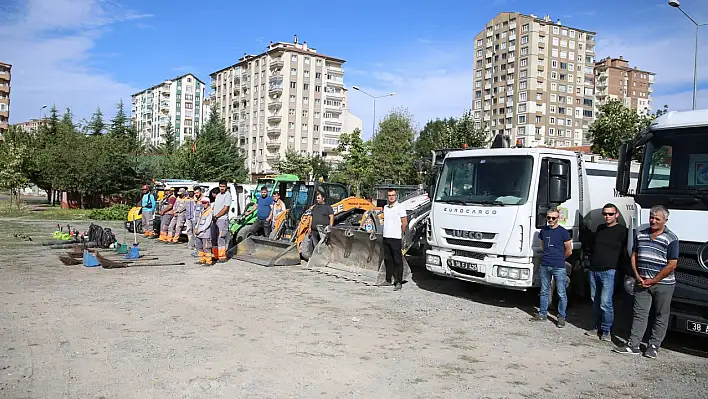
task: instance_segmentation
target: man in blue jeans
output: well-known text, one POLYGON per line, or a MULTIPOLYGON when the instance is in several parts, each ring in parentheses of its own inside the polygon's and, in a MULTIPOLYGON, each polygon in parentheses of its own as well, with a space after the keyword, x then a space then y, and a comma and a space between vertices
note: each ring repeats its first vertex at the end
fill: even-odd
POLYGON ((593 328, 584 333, 589 336, 598 337, 602 340, 611 341, 611 329, 614 321, 613 298, 616 272, 621 261, 625 256, 626 252, 628 231, 626 227, 618 223, 619 213, 617 208, 614 204, 608 203, 603 207, 602 212, 605 224, 598 227, 590 245, 590 261, 589 270, 590 292, 594 310, 593 323, 593 328))
POLYGON ((558 226, 559 212, 556 208, 552 208, 546 213, 547 225, 542 228, 539 234, 539 239, 541 240, 542 256, 540 266, 541 289, 539 313, 530 319, 532 321, 546 321, 550 294, 551 278, 555 279, 556 291, 559 297, 557 327, 562 328, 565 326, 566 311, 567 304, 566 285, 567 276, 565 259, 571 255, 572 251, 571 236, 565 228, 558 226))

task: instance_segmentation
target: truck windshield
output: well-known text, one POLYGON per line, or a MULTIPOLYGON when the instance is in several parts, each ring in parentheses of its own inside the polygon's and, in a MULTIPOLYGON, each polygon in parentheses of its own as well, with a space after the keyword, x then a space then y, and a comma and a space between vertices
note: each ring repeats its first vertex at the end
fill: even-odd
POLYGON ((441 202, 467 204, 510 205, 523 205, 527 200, 533 169, 533 159, 528 156, 488 156, 486 157, 450 158, 445 161, 439 180, 435 200, 441 202))
POLYGON ((268 191, 270 195, 274 186, 274 180, 272 179, 258 179, 257 184, 256 190, 258 193, 258 195, 260 195, 260 191, 263 186, 267 187, 268 191))
POLYGON ((680 132, 664 134, 649 141, 646 146, 640 183, 640 192, 656 194, 663 192, 675 194, 680 192, 691 193, 708 193, 708 136, 703 128, 698 131, 680 134, 680 132))

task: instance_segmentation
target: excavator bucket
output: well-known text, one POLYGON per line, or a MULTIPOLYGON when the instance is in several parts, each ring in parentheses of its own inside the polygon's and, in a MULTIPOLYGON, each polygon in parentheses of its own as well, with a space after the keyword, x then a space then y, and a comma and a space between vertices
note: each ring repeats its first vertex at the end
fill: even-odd
POLYGON ((300 256, 297 244, 288 241, 278 240, 273 240, 263 237, 255 236, 251 236, 237 244, 234 256, 235 259, 270 267, 275 266, 291 266, 300 264, 300 256))
MULTIPOLYGON (((333 227, 317 245, 308 261, 307 267, 312 270, 320 271, 340 277, 361 282, 372 285, 386 285, 386 271, 384 263, 383 235, 350 228, 343 228, 333 227)), ((403 256, 404 268, 404 281, 410 281, 410 269, 403 256)))

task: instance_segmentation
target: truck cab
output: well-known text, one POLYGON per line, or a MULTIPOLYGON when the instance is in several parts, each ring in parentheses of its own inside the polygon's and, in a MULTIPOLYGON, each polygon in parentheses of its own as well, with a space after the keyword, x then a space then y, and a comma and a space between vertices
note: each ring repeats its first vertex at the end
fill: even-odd
POLYGON ((708 109, 683 112, 669 112, 655 119, 645 131, 641 132, 633 142, 620 147, 620 158, 616 186, 617 192, 633 195, 636 203, 632 227, 633 232, 648 228, 650 208, 655 205, 664 205, 670 213, 666 227, 679 237, 680 254, 675 272, 676 284, 671 306, 671 328, 697 334, 708 336, 708 109), (630 182, 629 164, 633 158, 641 158, 641 168, 638 181, 634 186, 630 182))
POLYGON ((614 201, 627 221, 631 216, 631 198, 616 198, 614 190, 614 165, 586 164, 581 153, 545 148, 495 148, 465 150, 449 152, 445 157, 432 198, 432 205, 427 234, 429 249, 426 253, 426 268, 435 274, 478 283, 521 290, 540 286, 538 268, 541 252, 538 236, 540 230, 546 223, 545 213, 553 206, 560 212, 559 227, 568 230, 572 239, 573 254, 569 260, 568 275, 582 271, 582 236, 598 225, 597 220, 605 203, 614 201))

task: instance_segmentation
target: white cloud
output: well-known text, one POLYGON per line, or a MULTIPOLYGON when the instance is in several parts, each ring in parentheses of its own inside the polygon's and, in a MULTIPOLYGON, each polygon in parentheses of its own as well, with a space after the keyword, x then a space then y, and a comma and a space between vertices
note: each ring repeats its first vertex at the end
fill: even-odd
POLYGON ((77 119, 86 118, 99 106, 107 117, 114 113, 116 103, 121 99, 129 104, 131 94, 139 90, 130 85, 119 81, 108 74, 87 67, 94 56, 92 51, 97 40, 112 24, 149 17, 119 7, 109 0, 31 0, 21 6, 18 2, 13 10, 7 6, 0 21, 0 41, 3 45, 2 59, 13 65, 12 72, 11 104, 10 115, 12 123, 38 117, 40 106, 55 104, 60 111, 70 106, 77 119))

